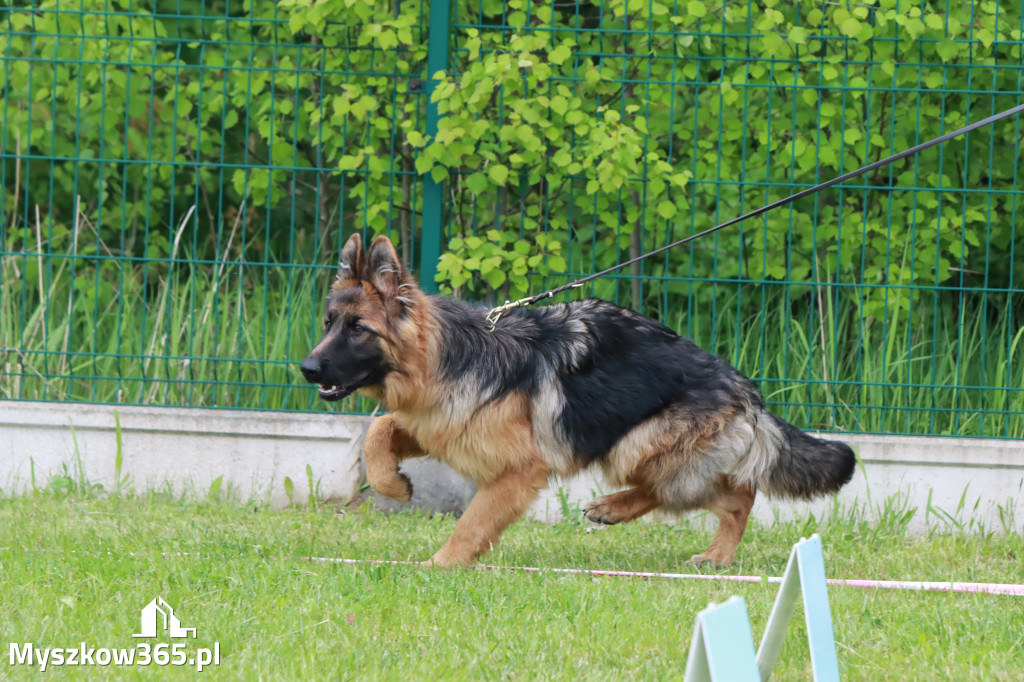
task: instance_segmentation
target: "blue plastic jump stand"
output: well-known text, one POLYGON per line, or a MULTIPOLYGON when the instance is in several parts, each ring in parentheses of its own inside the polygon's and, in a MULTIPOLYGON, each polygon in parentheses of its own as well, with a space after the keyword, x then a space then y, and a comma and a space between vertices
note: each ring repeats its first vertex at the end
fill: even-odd
POLYGON ((820 536, 814 535, 794 545, 760 645, 755 657, 751 630, 744 599, 734 596, 722 604, 709 606, 698 614, 683 682, 729 682, 768 681, 774 668, 798 598, 803 599, 813 678, 817 682, 839 682, 839 674, 820 536))

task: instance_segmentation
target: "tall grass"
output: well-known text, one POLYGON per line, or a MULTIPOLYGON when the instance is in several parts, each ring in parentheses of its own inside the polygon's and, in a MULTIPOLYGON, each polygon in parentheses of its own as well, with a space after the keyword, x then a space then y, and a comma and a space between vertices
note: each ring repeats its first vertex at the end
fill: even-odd
MULTIPOLYGON (((366 402, 352 398, 332 407, 320 402, 296 370, 317 335, 322 302, 332 275, 328 268, 280 263, 253 263, 242 260, 195 261, 175 243, 168 258, 152 260, 102 257, 105 246, 84 254, 74 239, 63 253, 42 253, 43 249, 0 252, 0 399, 13 399, 297 410, 369 411, 366 402)), ((1024 326, 1011 307, 982 292, 964 292, 960 297, 920 292, 916 308, 896 296, 887 320, 863 318, 854 287, 792 298, 785 285, 758 287, 718 283, 712 306, 688 305, 686 299, 662 316, 665 322, 726 359, 757 380, 771 408, 800 427, 827 430, 1002 437, 1024 437, 1024 326)))
POLYGON ((941 300, 919 305, 917 310, 897 306, 888 320, 862 319, 854 291, 832 295, 822 309, 788 299, 782 285, 755 297, 747 293, 737 306, 737 292, 724 293, 714 315, 679 313, 670 324, 723 357, 758 382, 772 410, 803 428, 867 432, 1024 438, 1024 326, 1019 314, 982 292, 966 292, 961 301, 941 300))
MULTIPOLYGON (((296 410, 328 409, 302 381, 295 368, 314 341, 329 275, 316 268, 277 263, 249 263, 242 260, 202 262, 177 253, 177 243, 169 258, 151 260, 86 256, 74 249, 62 254, 31 252, 0 252, 0 399, 9 399, 296 410)), ((361 409, 353 399, 342 405, 342 409, 361 409)))

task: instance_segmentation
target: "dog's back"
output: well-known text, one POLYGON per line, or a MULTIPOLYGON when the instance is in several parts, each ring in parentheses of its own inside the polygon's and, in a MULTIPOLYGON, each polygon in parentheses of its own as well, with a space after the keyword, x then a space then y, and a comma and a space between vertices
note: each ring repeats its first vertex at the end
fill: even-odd
MULTIPOLYGON (((555 424, 550 442, 541 442, 555 472, 566 474, 597 462, 620 484, 640 482, 644 470, 668 468, 640 461, 651 458, 712 460, 692 463, 696 469, 730 475, 735 483, 750 485, 771 494, 808 498, 837 490, 851 478, 856 458, 845 444, 813 438, 766 411, 755 385, 722 359, 707 352, 656 321, 601 300, 578 301, 512 312, 491 331, 480 308, 437 296, 444 350, 439 375, 462 392, 475 385, 480 401, 496 400, 519 390, 532 397, 535 424, 541 419, 555 424), (672 441, 642 458, 636 450, 649 450, 654 439, 672 441), (643 436, 644 444, 631 442, 630 433, 643 436)), ((697 497, 664 499, 661 503, 676 508, 692 508, 706 501, 697 497)), ((712 490, 713 477, 703 489, 712 490)))

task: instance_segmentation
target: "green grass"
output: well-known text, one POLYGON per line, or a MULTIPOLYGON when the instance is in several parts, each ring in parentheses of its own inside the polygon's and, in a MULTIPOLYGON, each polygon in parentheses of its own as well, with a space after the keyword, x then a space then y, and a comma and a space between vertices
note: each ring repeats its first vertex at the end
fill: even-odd
MULTIPOLYGON (((220 645, 222 664, 203 673, 209 679, 468 679, 682 679, 696 612, 735 594, 746 598, 755 638, 761 635, 777 590, 776 585, 604 578, 478 570, 426 571, 409 566, 347 565, 307 561, 308 556, 412 560, 428 558, 453 529, 453 518, 412 513, 383 514, 365 507, 340 514, 334 509, 273 511, 258 503, 186 502, 167 496, 105 497, 73 494, 39 494, 0 499, 0 630, 9 640, 55 646, 133 647, 141 607, 162 594, 186 626, 199 628, 193 647, 220 645)), ((1018 680, 1024 676, 1024 599, 1004 596, 906 592, 833 587, 829 591, 841 673, 844 680, 1018 680)), ((781 575, 792 543, 815 531, 822 535, 829 577, 1024 583, 1024 540, 1015 534, 944 535, 910 538, 895 524, 868 525, 841 519, 822 526, 812 520, 749 529, 732 574, 781 575)), ((520 520, 487 561, 494 564, 691 572, 682 559, 705 547, 710 534, 685 524, 637 523, 594 532, 575 522, 546 526, 520 520)), ((799 606, 773 680, 805 680, 811 675, 799 606)), ((27 679, 37 675, 24 667, 10 668, 5 658, 0 678, 27 679)), ((153 668, 117 669, 117 678, 149 677, 153 668)), ((185 668, 165 668, 160 673, 175 678, 192 678, 185 668)), ((83 678, 100 669, 66 669, 59 673, 83 678)))

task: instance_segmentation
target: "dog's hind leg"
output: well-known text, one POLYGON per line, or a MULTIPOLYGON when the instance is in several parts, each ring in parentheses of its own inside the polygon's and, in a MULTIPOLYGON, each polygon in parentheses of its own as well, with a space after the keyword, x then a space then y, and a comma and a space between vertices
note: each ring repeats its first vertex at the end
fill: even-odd
POLYGON ((634 520, 655 509, 660 506, 660 502, 650 488, 645 486, 640 486, 604 496, 586 505, 584 513, 587 519, 595 523, 611 525, 634 520))
POLYGON ((408 477, 398 469, 401 460, 421 456, 426 454, 416 440, 396 422, 392 415, 385 415, 375 419, 368 429, 365 446, 367 479, 372 488, 379 493, 402 502, 408 502, 412 495, 412 485, 408 477))
POLYGON ((718 516, 719 527, 709 547, 705 552, 693 556, 690 561, 697 565, 710 563, 720 566, 727 566, 733 562, 736 549, 745 531, 749 514, 755 500, 755 491, 748 485, 733 486, 728 482, 728 477, 723 475, 716 482, 716 494, 702 507, 718 516))
POLYGON ((516 469, 509 470, 487 483, 478 482, 478 489, 464 513, 457 523, 453 534, 432 558, 427 565, 448 566, 467 566, 479 555, 488 551, 508 526, 522 515, 545 486, 550 468, 539 455, 516 469))

